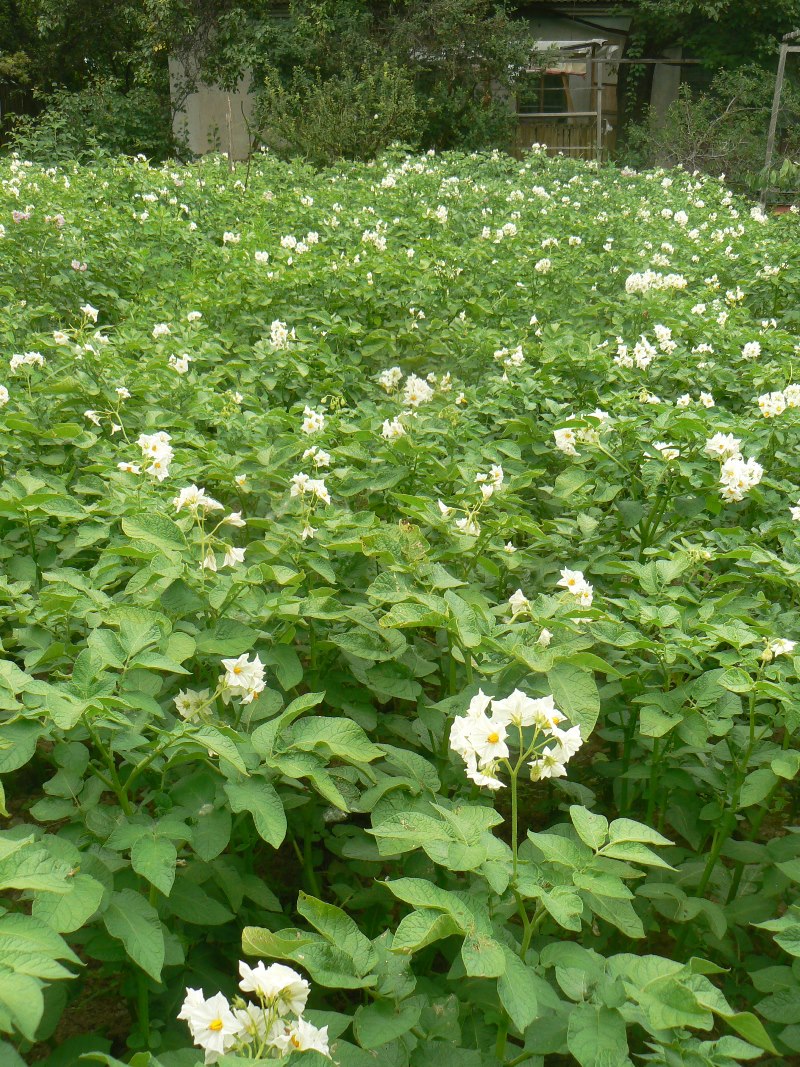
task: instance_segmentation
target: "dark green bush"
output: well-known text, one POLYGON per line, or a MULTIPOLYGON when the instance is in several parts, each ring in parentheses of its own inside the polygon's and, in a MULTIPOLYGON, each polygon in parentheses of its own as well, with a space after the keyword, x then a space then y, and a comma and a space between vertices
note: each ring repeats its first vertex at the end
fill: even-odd
MULTIPOLYGON (((628 132, 630 161, 642 165, 681 165, 691 171, 696 169, 715 176, 724 174, 733 185, 746 188, 757 187, 763 174, 766 144, 775 79, 773 72, 751 66, 734 71, 722 71, 715 77, 707 91, 694 95, 686 85, 682 87, 678 100, 670 107, 663 122, 652 109, 642 123, 632 126, 628 132)), ((782 95, 776 146, 776 170, 782 166, 781 160, 800 156, 800 90, 787 78, 782 95)))
POLYGON ((16 116, 10 138, 11 147, 27 158, 48 163, 64 160, 89 160, 105 154, 144 154, 150 158, 161 159, 176 154, 178 147, 172 135, 169 108, 164 96, 151 88, 136 87, 125 93, 117 81, 102 79, 79 91, 61 89, 39 96, 45 107, 35 116, 16 116))
POLYGON ((412 81, 408 73, 390 62, 375 69, 365 66, 353 71, 346 71, 326 79, 318 72, 296 71, 288 85, 284 84, 276 74, 267 77, 258 105, 258 119, 264 142, 276 150, 303 156, 316 164, 326 165, 338 158, 370 159, 391 143, 401 140, 412 141, 416 132, 418 109, 412 81))

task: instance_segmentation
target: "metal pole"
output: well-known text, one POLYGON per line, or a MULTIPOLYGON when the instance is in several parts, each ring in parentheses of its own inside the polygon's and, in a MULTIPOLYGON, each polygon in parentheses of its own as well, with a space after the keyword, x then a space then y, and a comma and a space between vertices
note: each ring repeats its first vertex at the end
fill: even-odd
POLYGON ((779 60, 774 91, 766 151, 765 170, 760 199, 761 210, 765 209, 769 186, 771 165, 773 156, 779 110, 785 71, 786 60, 789 47, 788 42, 784 40, 780 47, 779 60))

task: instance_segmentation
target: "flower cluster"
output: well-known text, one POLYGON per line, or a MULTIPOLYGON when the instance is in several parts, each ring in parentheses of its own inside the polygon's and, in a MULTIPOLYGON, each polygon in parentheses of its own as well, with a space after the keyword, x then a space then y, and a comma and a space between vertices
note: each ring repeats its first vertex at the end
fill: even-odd
POLYGON ((769 661, 780 655, 788 655, 793 652, 798 642, 783 638, 770 640, 767 644, 762 654, 761 658, 765 661, 769 661))
POLYGON ((202 990, 188 988, 178 1018, 187 1022, 195 1045, 205 1050, 204 1064, 213 1064, 226 1053, 245 1053, 248 1059, 280 1059, 296 1051, 315 1051, 329 1057, 328 1027, 317 1028, 303 1017, 310 989, 309 983, 298 973, 284 964, 274 963, 267 967, 261 960, 253 967, 240 960, 239 967, 241 991, 255 996, 257 1003, 237 996, 231 1004, 221 992, 206 999, 202 990))
POLYGON ((221 567, 233 567, 244 562, 246 548, 238 548, 220 540, 217 531, 224 526, 240 528, 247 525, 240 512, 232 512, 220 519, 210 531, 205 530, 205 518, 209 513, 225 510, 224 505, 206 494, 206 490, 193 484, 180 490, 172 502, 177 512, 185 510, 193 517, 200 531, 201 555, 201 569, 216 572, 219 568, 213 547, 219 548, 224 552, 221 567))
POLYGON ((534 699, 517 689, 504 699, 494 699, 481 691, 471 700, 466 713, 454 719, 449 738, 450 748, 464 760, 467 777, 477 785, 494 790, 502 788, 505 783, 497 776, 503 766, 514 775, 527 759, 532 780, 565 776, 567 763, 583 744, 578 726, 560 729, 565 717, 555 706, 552 695, 534 699), (517 731, 519 755, 512 767, 508 740, 511 727, 517 731), (526 741, 522 731, 533 727, 533 736, 526 741))
POLYGON ((251 703, 265 689, 264 667, 257 654, 251 660, 246 652, 235 658, 221 660, 224 672, 219 681, 218 691, 227 705, 233 697, 239 698, 243 704, 251 703))
POLYGON ((13 374, 20 366, 35 366, 44 367, 44 358, 40 352, 31 351, 20 354, 14 354, 11 358, 9 362, 10 369, 13 374))
POLYGON ((590 607, 593 601, 593 586, 586 580, 582 571, 565 568, 560 571, 561 577, 557 583, 559 587, 565 588, 576 600, 581 607, 590 607))
POLYGON ((150 464, 144 470, 159 482, 163 482, 168 475, 171 462, 174 457, 174 453, 170 444, 171 436, 163 430, 150 435, 144 434, 140 435, 136 442, 142 450, 143 462, 150 464))
POLYGON ((403 377, 402 369, 395 366, 380 373, 378 377, 378 382, 387 393, 391 393, 397 389, 403 377))
POLYGON ((476 503, 470 507, 458 509, 444 504, 440 499, 437 503, 441 516, 446 519, 450 518, 458 511, 463 511, 462 515, 454 520, 456 528, 463 534, 474 537, 478 537, 481 531, 478 516, 481 509, 504 484, 504 474, 502 466, 496 464, 491 466, 488 472, 478 472, 475 477, 475 482, 480 486, 480 496, 476 503))
POLYGON ((687 284, 686 278, 678 274, 670 274, 666 275, 648 270, 642 273, 634 273, 628 276, 625 283, 625 291, 630 294, 643 294, 653 290, 684 289, 687 284))
POLYGON ((720 494, 726 502, 740 502, 748 492, 761 481, 764 472, 762 467, 755 459, 751 458, 745 461, 741 454, 737 454, 726 459, 722 464, 720 470, 720 494))
POLYGON ((766 393, 758 397, 756 401, 763 416, 767 418, 775 417, 781 414, 788 408, 800 408, 800 384, 793 383, 786 386, 783 390, 766 393))
POLYGON ((279 350, 287 348, 290 340, 295 339, 295 332, 294 328, 290 331, 285 323, 280 320, 275 320, 271 323, 270 334, 270 341, 273 348, 279 350))
POLYGON ((414 374, 407 375, 403 388, 403 398, 405 403, 412 407, 416 407, 431 400, 434 394, 434 390, 428 382, 414 374))
MULTIPOLYGON (((578 457, 577 444, 595 445, 599 443, 601 431, 606 428, 610 418, 607 412, 598 408, 582 418, 591 420, 588 425, 566 426, 553 431, 556 447, 565 454, 574 457, 578 457)), ((573 421, 576 417, 570 414, 569 421, 573 421)))
POLYGON ((726 502, 741 501, 749 490, 760 482, 764 472, 762 466, 753 458, 745 461, 740 451, 741 440, 730 434, 717 433, 707 440, 704 448, 705 454, 720 460, 720 494, 726 502))
MULTIPOLYGON (((301 536, 303 540, 312 539, 318 530, 311 524, 311 517, 317 502, 327 505, 331 503, 331 497, 323 479, 315 479, 302 472, 292 476, 291 482, 290 497, 300 499, 304 505, 301 536)), ((328 453, 318 453, 313 458, 317 466, 328 465, 318 461, 320 456, 329 459, 328 453)))

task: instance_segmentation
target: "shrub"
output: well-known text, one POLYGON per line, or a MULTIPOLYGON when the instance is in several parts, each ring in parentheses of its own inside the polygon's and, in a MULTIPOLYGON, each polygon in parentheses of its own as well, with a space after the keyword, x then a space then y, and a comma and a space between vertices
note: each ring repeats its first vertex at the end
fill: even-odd
POLYGON ((169 105, 164 96, 152 88, 135 87, 125 93, 118 82, 108 79, 96 81, 86 88, 75 91, 63 89, 38 94, 42 110, 34 116, 15 116, 9 139, 11 147, 27 158, 47 163, 94 159, 100 155, 143 154, 149 158, 162 159, 175 154, 178 148, 172 136, 169 105))
POLYGON ((256 120, 263 142, 282 153, 301 156, 318 165, 330 164, 338 158, 370 159, 393 142, 412 141, 417 130, 418 108, 411 78, 406 71, 389 62, 375 68, 368 64, 357 70, 323 78, 320 72, 295 71, 288 86, 275 74, 268 76, 258 100, 256 120))
MULTIPOLYGON (((758 187, 763 174, 766 144, 774 86, 774 73, 751 67, 718 73, 707 91, 695 95, 687 85, 681 87, 678 100, 671 105, 664 121, 651 109, 644 122, 630 127, 627 136, 631 159, 645 165, 680 165, 691 171, 696 169, 715 176, 724 175, 736 186, 749 188, 758 187)), ((776 146, 777 153, 789 157, 800 154, 800 93, 792 81, 787 80, 784 86, 776 146)))

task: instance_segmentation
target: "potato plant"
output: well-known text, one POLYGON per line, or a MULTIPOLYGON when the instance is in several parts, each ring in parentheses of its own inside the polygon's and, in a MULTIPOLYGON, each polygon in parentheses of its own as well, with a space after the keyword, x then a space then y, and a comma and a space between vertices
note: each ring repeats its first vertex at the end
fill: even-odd
POLYGON ((800 525, 800 228, 796 213, 770 220, 712 180, 680 171, 637 173, 533 153, 521 161, 498 154, 408 156, 394 149, 375 161, 319 171, 261 156, 245 167, 212 157, 186 167, 125 160, 44 169, 12 156, 0 166, 0 334, 5 368, 0 376, 0 770, 4 792, 0 853, 0 1059, 6 1065, 89 1063, 162 1067, 275 1063, 364 1067, 595 1067, 785 1065, 800 1053, 800 835, 798 831, 800 525))

